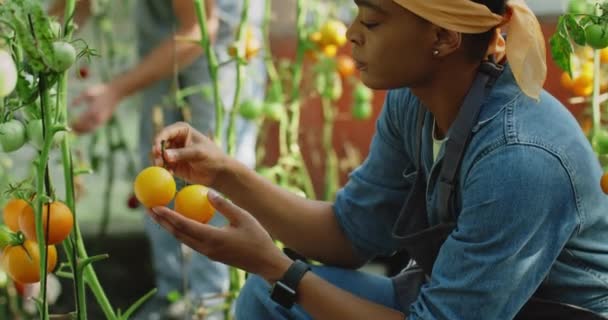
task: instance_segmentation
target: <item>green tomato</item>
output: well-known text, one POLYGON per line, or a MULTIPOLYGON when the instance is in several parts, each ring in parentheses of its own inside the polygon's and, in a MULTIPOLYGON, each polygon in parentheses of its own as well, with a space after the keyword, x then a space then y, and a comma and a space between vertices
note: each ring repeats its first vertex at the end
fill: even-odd
POLYGON ((264 115, 269 119, 275 121, 280 121, 283 116, 284 112, 285 112, 283 104, 279 102, 268 102, 264 104, 264 115))
POLYGON ((585 29, 585 33, 587 44, 591 47, 595 49, 602 49, 608 47, 608 29, 605 25, 595 24, 590 24, 585 29))
POLYGON ((10 53, 4 50, 0 49, 0 98, 8 96, 15 88, 17 84, 18 75, 17 74, 17 70, 11 55, 10 53))
POLYGON ((329 74, 322 73, 316 76, 315 83, 316 89, 322 97, 329 99, 333 101, 338 100, 342 95, 343 91, 342 84, 342 80, 340 76, 337 72, 333 72, 329 74))
POLYGON ((353 92, 353 97, 355 102, 365 102, 370 101, 373 97, 373 91, 362 83, 358 83, 355 88, 353 92))
MULTIPOLYGON (((42 149, 44 145, 43 130, 43 126, 42 119, 36 119, 28 122, 26 126, 26 133, 30 143, 37 149, 40 150, 42 149)), ((62 131, 55 134, 53 138, 53 144, 58 145, 66 132, 62 131)))
POLYGON ((567 13, 576 14, 589 14, 593 12, 593 5, 591 5, 586 1, 588 0, 571 0, 568 4, 567 13))
POLYGON ((239 110, 239 114, 245 119, 252 120, 256 119, 260 117, 264 111, 264 105, 262 101, 256 100, 245 100, 240 106, 239 110))
POLYGON ((606 154, 608 154, 608 132, 604 130, 600 130, 593 138, 592 141, 592 145, 596 152, 601 155, 606 154))
POLYGON ((0 143, 4 152, 11 152, 15 151, 19 149, 25 144, 26 140, 26 133, 25 126, 19 121, 13 119, 0 125, 0 143))
POLYGON ((358 102, 355 102, 351 111, 352 115, 353 118, 357 120, 366 120, 370 118, 372 114, 373 110, 371 103, 368 101, 362 101, 358 102))
POLYGON ((52 69, 57 72, 62 72, 70 68, 74 63, 76 59, 76 52, 73 46, 66 42, 62 41, 58 41, 53 43, 54 62, 52 69))

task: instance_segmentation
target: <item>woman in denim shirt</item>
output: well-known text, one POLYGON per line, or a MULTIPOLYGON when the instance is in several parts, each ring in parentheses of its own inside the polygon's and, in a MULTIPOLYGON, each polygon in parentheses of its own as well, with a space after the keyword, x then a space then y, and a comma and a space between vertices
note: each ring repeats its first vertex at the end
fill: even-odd
POLYGON ((166 128, 156 138, 154 152, 160 162, 160 140, 189 141, 164 154, 175 166, 177 175, 209 185, 231 198, 232 204, 211 193, 210 200, 232 223, 222 230, 192 222, 165 208, 154 208, 150 215, 177 238, 207 256, 252 272, 237 304, 238 319, 513 319, 532 298, 580 307, 608 317, 608 197, 600 190, 601 167, 583 132, 567 109, 541 88, 546 74, 544 40, 537 20, 521 1, 487 0, 356 0, 360 10, 348 33, 363 82, 374 89, 389 89, 367 159, 352 175, 333 203, 306 200, 279 188, 221 153, 208 138, 182 123, 166 128), (469 132, 470 138, 456 177, 454 214, 455 226, 443 240, 429 275, 409 269, 393 279, 351 271, 376 256, 393 254, 402 249, 402 243, 395 233, 415 212, 400 211, 409 195, 423 193, 415 199, 425 207, 429 227, 444 225, 439 213, 438 172, 446 156, 444 140, 450 141, 466 99, 477 83, 479 66, 489 55, 502 62, 504 69, 485 98, 469 132), (322 262, 326 266, 312 266, 311 272, 276 249, 268 233, 307 258, 322 262), (507 44, 495 27, 510 22, 507 44), (417 177, 426 176, 422 192, 417 177))

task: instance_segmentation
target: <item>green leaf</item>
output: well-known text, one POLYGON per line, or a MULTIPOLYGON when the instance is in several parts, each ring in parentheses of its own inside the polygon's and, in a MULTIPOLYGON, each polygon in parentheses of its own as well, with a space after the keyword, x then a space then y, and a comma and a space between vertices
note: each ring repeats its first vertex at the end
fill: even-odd
POLYGON ((563 70, 567 72, 572 76, 571 63, 571 56, 573 52, 572 46, 569 40, 565 37, 558 33, 555 33, 550 39, 550 44, 552 57, 556 64, 563 70))
POLYGON ((571 39, 578 45, 583 46, 586 44, 586 39, 585 32, 583 28, 572 15, 566 15, 563 20, 563 24, 566 28, 571 39))

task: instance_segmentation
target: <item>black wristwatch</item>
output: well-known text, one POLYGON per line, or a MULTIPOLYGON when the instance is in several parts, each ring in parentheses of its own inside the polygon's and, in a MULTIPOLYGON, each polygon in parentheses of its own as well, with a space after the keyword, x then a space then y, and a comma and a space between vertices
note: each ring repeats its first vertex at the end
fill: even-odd
POLYGON ((306 272, 310 270, 309 265, 299 260, 295 260, 295 261, 284 274, 282 278, 273 285, 270 291, 270 296, 273 301, 286 308, 289 309, 294 305, 297 297, 297 288, 300 281, 306 272))

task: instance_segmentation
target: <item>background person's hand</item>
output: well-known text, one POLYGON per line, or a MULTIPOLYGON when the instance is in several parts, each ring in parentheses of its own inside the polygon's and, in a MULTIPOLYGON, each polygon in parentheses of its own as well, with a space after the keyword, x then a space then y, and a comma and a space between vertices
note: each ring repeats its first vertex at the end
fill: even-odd
POLYGON ((291 259, 284 255, 274 243, 268 233, 252 215, 210 190, 208 197, 212 205, 228 219, 230 223, 224 227, 220 228, 205 224, 189 219, 174 211, 165 207, 157 207, 147 212, 153 219, 182 242, 193 249, 213 260, 242 269, 248 272, 257 274, 270 282, 280 279, 292 263, 291 259))
POLYGON ((209 138, 203 134, 197 131, 188 124, 183 122, 179 122, 165 128, 156 136, 153 149, 154 163, 160 166, 165 165, 173 171, 175 175, 191 183, 197 183, 213 187, 219 175, 225 170, 229 157, 209 138), (165 144, 165 153, 161 154, 161 145, 164 140, 165 144))
POLYGON ((109 120, 118 106, 121 99, 121 95, 116 88, 108 84, 100 84, 90 87, 73 100, 73 106, 85 104, 87 105, 87 109, 82 113, 78 117, 71 125, 72 128, 76 133, 81 134, 89 133, 103 125, 109 120))

